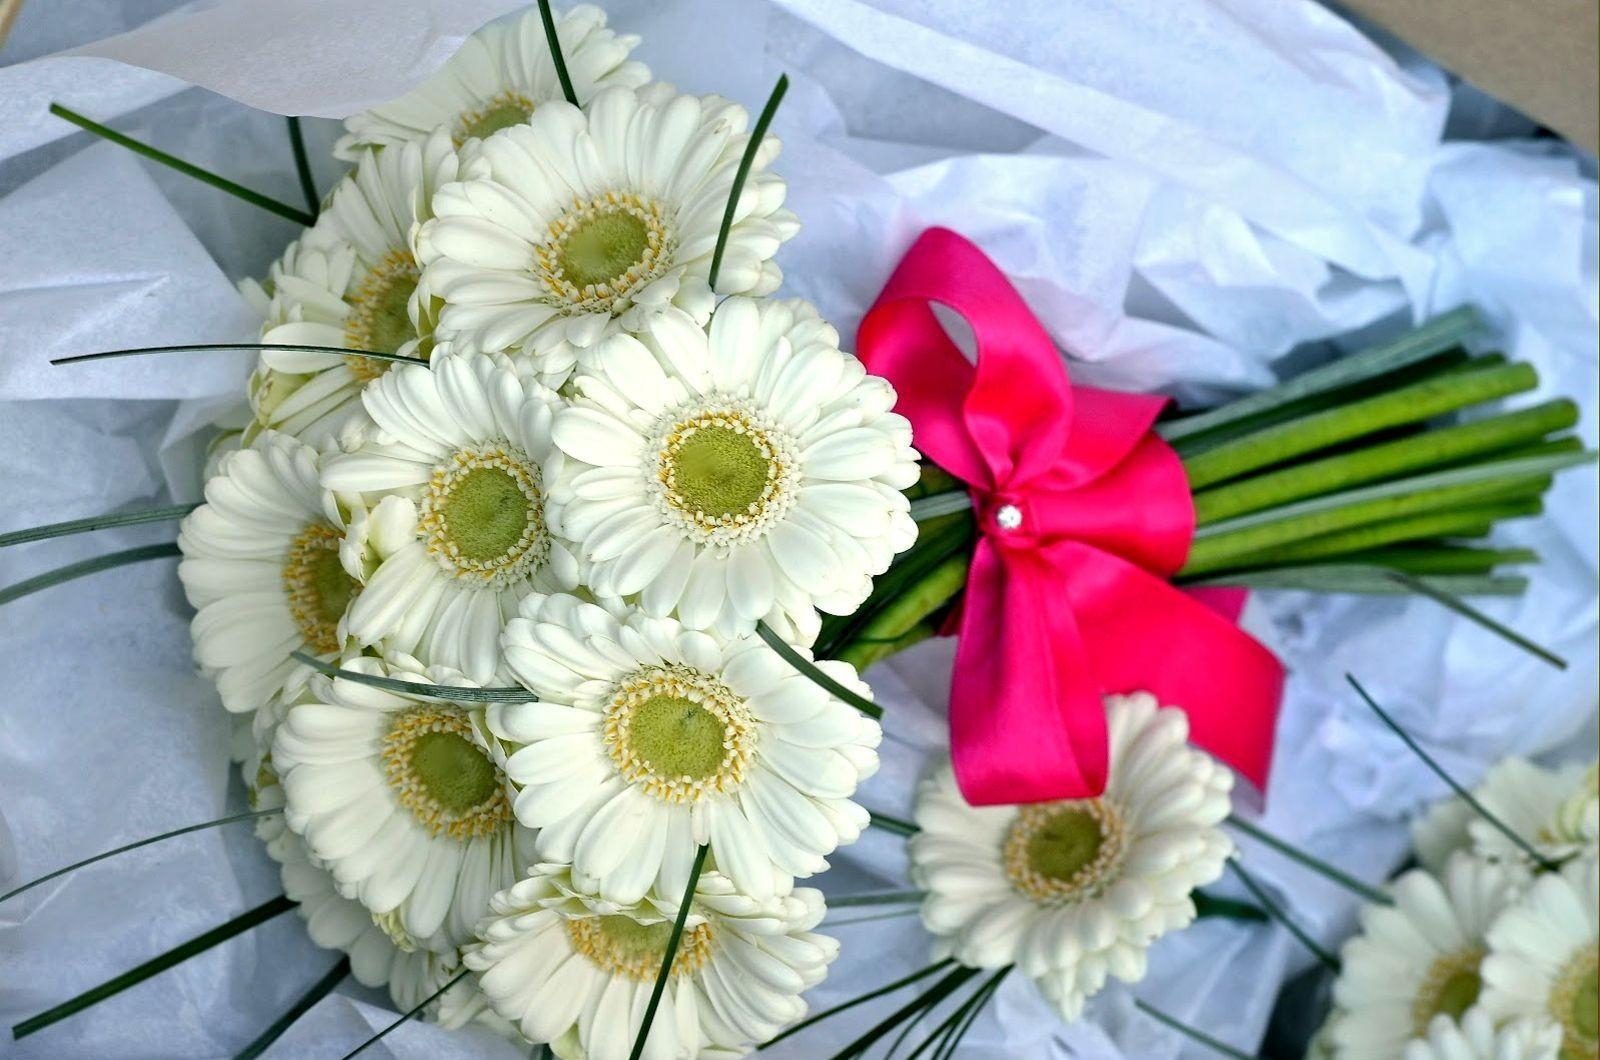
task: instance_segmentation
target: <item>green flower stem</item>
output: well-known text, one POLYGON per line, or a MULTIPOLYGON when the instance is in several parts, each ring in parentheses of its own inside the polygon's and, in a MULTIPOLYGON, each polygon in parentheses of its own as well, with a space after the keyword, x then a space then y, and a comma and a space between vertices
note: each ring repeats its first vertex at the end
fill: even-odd
POLYGON ((56 523, 0 534, 0 548, 35 541, 123 526, 129 526, 180 519, 199 506, 192 503, 96 516, 56 523))
POLYGON ((50 113, 72 123, 93 134, 225 192, 258 207, 308 227, 316 221, 313 215, 236 183, 118 132, 56 103, 52 103, 49 109, 50 113))
POLYGON ((349 957, 343 957, 281 1016, 242 1050, 234 1056, 233 1060, 256 1060, 302 1016, 333 990, 350 972, 349 957))
POLYGON ((1196 539, 1180 575, 1193 576, 1230 567, 1256 566, 1255 558, 1271 548, 1369 524, 1384 522, 1429 512, 1446 511, 1489 502, 1525 499, 1543 492, 1552 483, 1549 474, 1512 474, 1506 478, 1424 490, 1367 500, 1359 499, 1315 512, 1251 526, 1218 535, 1196 539))
POLYGON ((144 963, 51 1009, 23 1021, 12 1028, 14 1039, 21 1039, 138 984, 190 958, 257 926, 294 907, 295 903, 280 895, 218 927, 204 933, 151 960, 144 963))
POLYGON ((965 585, 969 562, 964 550, 944 559, 926 575, 889 601, 886 606, 879 610, 835 657, 851 663, 859 670, 900 648, 925 638, 932 630, 922 621, 950 601, 965 585))
POLYGON ((647 1039, 668 981, 671 977, 672 968, 709 849, 708 843, 698 848, 662 958, 647 1005, 628 1060, 640 1060, 646 1047, 647 1039))
POLYGON ((1486 536, 1498 521, 1536 514, 1543 508, 1536 497, 1503 502, 1467 505, 1460 508, 1429 511, 1416 515, 1360 525, 1283 545, 1254 551, 1248 557, 1248 566, 1255 568, 1302 563, 1311 560, 1347 557, 1350 553, 1364 553, 1376 548, 1407 542, 1456 537, 1473 538, 1486 536))
POLYGON ((154 559, 174 558, 182 554, 174 541, 170 543, 141 546, 76 562, 0 589, 0 606, 62 583, 102 571, 154 559))
POLYGON ((311 170, 299 116, 290 116, 286 119, 289 138, 298 181, 309 212, 314 215, 320 212, 320 201, 311 170))
POLYGON ((1318 369, 1306 372, 1269 389, 1245 396, 1205 412, 1184 416, 1158 426, 1157 431, 1170 442, 1197 435, 1319 395, 1336 392, 1362 382, 1380 378, 1412 364, 1420 363, 1447 351, 1482 328, 1482 318, 1472 306, 1464 306, 1441 315, 1387 343, 1338 359, 1318 369))
POLYGON ((1578 407, 1569 400, 1558 400, 1524 410, 1431 431, 1202 490, 1193 496, 1199 525, 1415 471, 1441 466, 1539 441, 1554 432, 1572 427, 1578 420, 1578 407))
POLYGON ((1440 373, 1421 382, 1260 430, 1184 460, 1192 489, 1199 490, 1258 469, 1284 463, 1290 459, 1394 427, 1422 422, 1440 415, 1535 388, 1538 381, 1534 369, 1524 364, 1478 366, 1469 371, 1440 373))
POLYGON ((1537 552, 1527 549, 1493 549, 1445 546, 1401 546, 1350 553, 1340 557, 1343 562, 1363 564, 1419 575, 1487 575, 1502 566, 1539 563, 1540 558, 1537 552))
POLYGON ((905 977, 811 1016, 757 1047, 757 1051, 763 1050, 817 1023, 862 1004, 893 992, 945 969, 954 964, 953 959, 945 958, 905 977))
POLYGON ((919 525, 918 539, 909 550, 898 557, 884 574, 876 579, 871 595, 852 616, 827 616, 815 644, 818 657, 831 658, 862 634, 865 628, 881 612, 953 555, 964 555, 975 529, 970 513, 960 512, 929 520, 919 525))

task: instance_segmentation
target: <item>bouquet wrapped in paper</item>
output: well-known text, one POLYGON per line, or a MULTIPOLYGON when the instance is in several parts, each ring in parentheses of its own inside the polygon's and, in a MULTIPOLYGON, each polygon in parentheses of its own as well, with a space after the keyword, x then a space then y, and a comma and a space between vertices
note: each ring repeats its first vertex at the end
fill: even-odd
MULTIPOLYGON (((264 321, 246 425, 218 438, 202 503, 20 531, 3 543, 182 517, 177 544, 118 554, 13 586, 3 600, 105 567, 179 553, 197 660, 232 715, 255 828, 281 869, 284 897, 225 926, 208 945, 294 906, 317 943, 348 955, 318 990, 349 976, 389 989, 400 1012, 455 1027, 473 1021, 560 1056, 613 1060, 737 1056, 808 1026, 805 992, 850 954, 818 930, 828 906, 811 882, 872 824, 908 837, 916 892, 842 897, 835 904, 920 903, 936 962, 908 981, 940 977, 841 1055, 856 1055, 978 982, 923 1045, 947 1056, 1006 975, 1019 970, 1069 1022, 1110 978, 1141 979, 1154 940, 1204 914, 1262 919, 1272 910, 1207 894, 1234 848, 1225 831, 1235 772, 1266 796, 1283 667, 1235 622, 1249 587, 1422 594, 1475 615, 1463 595, 1517 592, 1532 554, 1478 544, 1500 521, 1535 514, 1555 471, 1584 459, 1572 401, 1488 410, 1537 384, 1534 371, 1487 350, 1487 327, 1465 306, 1391 341, 1210 410, 1174 412, 1165 398, 1082 387, 1025 302, 976 244, 933 228, 911 246, 850 345, 806 302, 781 297, 776 252, 797 230, 767 130, 784 82, 755 122, 739 104, 657 83, 596 7, 545 9, 485 28, 419 89, 350 118, 335 151, 352 169, 309 213, 268 201, 308 224, 262 279, 243 288, 264 321), (950 701, 951 760, 922 779, 914 823, 868 813, 854 795, 876 768, 881 716, 862 670, 940 632, 958 637, 950 701), (964 317, 973 342, 963 351, 932 307, 964 317)), ((17 1026, 30 1035, 165 966, 158 962, 17 1026)))

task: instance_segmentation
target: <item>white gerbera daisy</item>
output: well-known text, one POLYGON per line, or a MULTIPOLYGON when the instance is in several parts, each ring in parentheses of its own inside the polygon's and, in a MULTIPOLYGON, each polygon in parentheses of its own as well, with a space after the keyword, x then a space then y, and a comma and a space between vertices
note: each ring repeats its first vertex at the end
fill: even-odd
POLYGON ((1335 986, 1335 998, 1343 1014, 1332 1031, 1341 1054, 1378 1059, 1400 1057, 1408 1040, 1427 1036, 1434 1017, 1444 1015, 1455 1021, 1477 1001, 1481 987, 1480 966, 1487 948, 1485 938, 1491 924, 1517 892, 1522 876, 1512 869, 1460 854, 1451 859, 1440 879, 1420 869, 1405 874, 1392 884, 1393 906, 1369 905, 1361 913, 1362 933, 1344 945, 1341 975, 1335 986))
MULTIPOLYGON (((416 224, 430 216, 428 205, 437 186, 456 177, 456 155, 447 135, 443 133, 382 152, 361 151, 356 169, 337 185, 312 229, 289 248, 269 272, 270 297, 263 289, 253 301, 264 305, 263 343, 334 347, 425 357, 431 351, 435 301, 422 285, 411 241, 416 224)), ((366 383, 386 372, 393 363, 375 358, 286 349, 263 351, 249 390, 257 426, 280 429, 319 445, 360 413, 359 396, 366 383)))
MULTIPOLYGON (((522 863, 522 834, 511 813, 504 775, 480 730, 481 711, 452 702, 414 699, 349 680, 318 677, 311 682, 307 699, 292 706, 273 743, 273 765, 282 777, 288 826, 304 838, 310 853, 332 873, 343 893, 360 900, 396 941, 442 952, 469 939, 476 920, 485 913, 489 896, 517 879, 522 863)), ((436 668, 425 672, 415 661, 395 654, 387 664, 372 658, 349 659, 343 667, 379 676, 433 684, 467 684, 459 674, 436 668)))
MULTIPOLYGON (((527 121, 543 103, 564 98, 539 12, 532 9, 515 21, 490 24, 475 32, 437 72, 408 94, 345 119, 346 133, 333 148, 338 157, 353 161, 361 147, 397 144, 417 139, 443 126, 457 145, 527 121)), ((620 35, 606 28, 606 14, 598 8, 584 3, 556 19, 556 33, 576 96, 582 103, 606 86, 640 87, 650 79, 648 67, 627 58, 639 42, 638 36, 620 35)))
MULTIPOLYGON (((481 988, 496 1011, 516 1023, 529 1040, 553 1043, 557 1054, 595 1060, 626 1060, 651 993, 682 896, 655 895, 629 906, 600 905, 580 895, 561 866, 539 866, 532 876, 492 899, 493 916, 479 926, 483 945, 467 947, 466 964, 479 972, 481 988)), ((808 888, 760 901, 745 896, 722 874, 708 871, 701 876, 659 1010, 649 1032, 643 1056, 651 1060, 742 1055, 806 1014, 802 992, 822 981, 839 948, 834 940, 812 932, 826 912, 821 893, 808 888)))
MULTIPOLYGON (((512 127, 462 150, 461 181, 441 188, 433 203, 436 216, 417 235, 427 283, 444 302, 439 332, 471 339, 487 350, 521 349, 539 359, 546 375, 571 367, 581 349, 619 327, 631 331, 668 305, 677 304, 702 322, 711 310, 710 264, 732 182, 748 137, 745 109, 721 98, 680 95, 661 84, 642 91, 619 88, 604 90, 582 111, 561 102, 541 105, 527 126, 512 127)), ((723 293, 767 294, 778 287, 782 275, 771 257, 798 228, 793 214, 782 208, 786 185, 765 169, 778 152, 778 142, 769 136, 755 156, 728 239, 716 287, 723 293)))
MULTIPOLYGON (((839 845, 854 842, 869 819, 850 799, 859 782, 876 771, 880 727, 805 679, 753 633, 727 641, 634 611, 625 620, 569 595, 529 596, 503 637, 508 668, 540 701, 491 708, 488 725, 495 736, 519 745, 504 767, 517 788, 514 811, 525 825, 539 829, 538 850, 541 858, 572 864, 584 887, 613 902, 635 903, 656 886, 665 894, 681 893, 698 844, 709 844, 714 865, 747 894, 763 899, 789 891, 794 880, 826 869, 825 857, 839 845)), ((823 671, 864 696, 870 693, 847 664, 821 662, 823 671)))
POLYGON ((1561 1031, 1559 1026, 1547 1020, 1517 1019, 1498 1027, 1481 1006, 1473 1006, 1457 1021, 1446 1015, 1437 1015, 1429 1026, 1426 1037, 1412 1040, 1405 1047, 1401 1060, 1557 1060, 1561 1042, 1561 1031))
POLYGON ((1067 1021, 1079 1019, 1086 999, 1103 988, 1108 974, 1128 983, 1144 978, 1147 948, 1161 935, 1189 924, 1197 914, 1190 892, 1220 876, 1233 844, 1217 826, 1228 814, 1232 774, 1205 754, 1187 746, 1188 722, 1181 709, 1161 708, 1151 694, 1106 697, 1110 762, 1106 792, 1097 798, 1014 806, 970 806, 961 795, 950 764, 941 765, 919 788, 915 818, 921 830, 909 840, 912 880, 929 893, 922 906, 923 923, 937 938, 936 950, 976 968, 1015 965, 1034 980, 1067 1021))
POLYGON ((569 589, 577 585, 578 565, 565 544, 550 533, 545 513, 547 484, 559 476, 562 458, 549 439, 556 396, 501 357, 453 354, 441 349, 429 367, 403 365, 372 384, 361 397, 370 420, 357 450, 328 459, 322 481, 328 489, 360 494, 365 509, 353 514, 344 550, 346 568, 366 585, 348 615, 349 632, 362 645, 377 644, 462 671, 479 683, 491 683, 500 669, 499 634, 527 592, 569 589))
MULTIPOLYGON (((1520 758, 1506 758, 1492 767, 1472 793, 1481 805, 1546 858, 1558 862, 1577 854, 1594 858, 1600 847, 1600 791, 1595 764, 1546 769, 1520 758)), ((1488 820, 1477 814, 1459 797, 1439 802, 1413 824, 1413 837, 1420 863, 1436 872, 1455 850, 1467 849, 1479 857, 1531 867, 1525 852, 1488 820)))
POLYGON ((1600 947, 1600 866, 1594 859, 1576 858, 1558 872, 1537 877, 1517 904, 1504 912, 1488 931, 1489 956, 1483 961, 1483 1006, 1494 1018, 1546 1017, 1562 1026, 1561 1060, 1595 1060, 1600 1054, 1600 1002, 1597 998, 1597 951, 1600 947))
POLYGON ((688 626, 732 633, 764 619, 788 639, 810 641, 818 630, 817 608, 833 614, 851 614, 871 592, 872 579, 917 537, 903 490, 919 478, 909 423, 893 411, 894 389, 838 349, 836 332, 805 302, 732 298, 723 303, 706 331, 681 314, 659 316, 642 339, 618 335, 604 342, 573 384, 574 402, 556 415, 553 438, 569 459, 568 473, 556 490, 559 526, 593 564, 589 582, 602 594, 633 595, 655 616, 674 614, 688 626))
POLYGON ((185 518, 177 540, 184 557, 177 569, 190 603, 198 610, 191 627, 196 662, 215 679, 224 707, 233 712, 254 711, 282 692, 298 687, 312 671, 289 656, 301 647, 327 661, 339 656, 344 639, 343 620, 357 586, 340 564, 339 549, 343 534, 339 510, 318 483, 318 455, 308 446, 282 433, 266 432, 250 447, 229 453, 219 462, 220 473, 205 484, 206 502, 185 518))

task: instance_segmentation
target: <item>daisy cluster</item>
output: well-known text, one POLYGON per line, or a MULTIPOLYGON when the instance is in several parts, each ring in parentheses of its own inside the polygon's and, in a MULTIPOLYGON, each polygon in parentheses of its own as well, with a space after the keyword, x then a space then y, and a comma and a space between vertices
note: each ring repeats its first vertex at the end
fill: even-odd
POLYGON ((1600 796, 1596 764, 1551 770, 1511 757, 1492 768, 1472 795, 1482 812, 1458 797, 1436 805, 1413 826, 1419 866, 1391 884, 1392 904, 1367 906, 1360 915, 1361 932, 1343 948, 1333 1014, 1319 1037, 1320 1057, 1373 1060, 1595 1060, 1600 1054, 1597 1019, 1596 969, 1600 934, 1600 796))
MULTIPOLYGON (((825 912, 820 892, 799 886, 869 822, 851 796, 877 766, 878 726, 798 670, 765 639, 780 639, 808 663, 822 613, 850 615, 916 533, 904 491, 918 479, 918 459, 889 385, 868 375, 809 304, 770 297, 782 279, 773 254, 796 231, 770 137, 754 145, 741 106, 655 82, 597 8, 581 6, 555 25, 577 106, 568 102, 538 12, 487 27, 411 94, 350 118, 335 153, 353 164, 310 228, 246 294, 263 314, 265 350, 250 383, 251 425, 214 461, 204 500, 180 532, 197 659, 239 720, 238 753, 261 821, 260 831, 317 943, 347 951, 356 977, 448 1026, 478 1021, 570 1056, 623 1060, 632 1045, 699 856, 703 861, 645 1057, 739 1056, 805 1014, 801 992, 821 980, 838 947, 814 931, 825 912)), ((817 660, 814 669, 863 698, 871 694, 848 664, 817 660)))

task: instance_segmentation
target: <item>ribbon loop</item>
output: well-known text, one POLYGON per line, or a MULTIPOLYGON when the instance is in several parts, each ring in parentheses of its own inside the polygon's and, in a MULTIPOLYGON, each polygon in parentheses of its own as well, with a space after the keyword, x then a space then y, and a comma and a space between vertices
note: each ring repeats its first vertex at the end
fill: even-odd
POLYGON ((893 383, 920 450, 970 488, 980 534, 961 611, 950 707, 951 743, 957 779, 968 802, 978 805, 1092 797, 1104 790, 1108 757, 1103 695, 1144 689, 1187 711, 1193 739, 1264 791, 1283 676, 1275 657, 1232 623, 1240 597, 1199 599, 1174 588, 1168 580, 1185 561, 1195 528, 1191 493, 1180 459, 1151 429, 1166 400, 1071 386, 1057 348, 1008 280, 976 246, 950 230, 927 230, 909 250, 860 326, 857 349, 868 369, 893 383), (941 304, 965 317, 977 342, 976 363, 967 360, 939 322, 931 305, 941 304))

